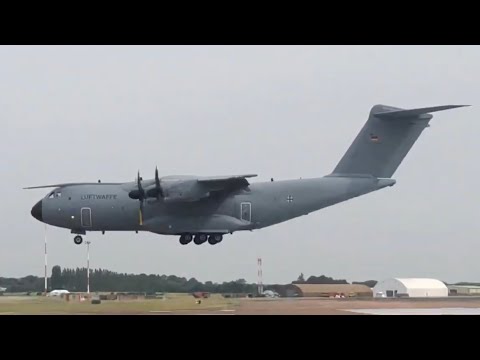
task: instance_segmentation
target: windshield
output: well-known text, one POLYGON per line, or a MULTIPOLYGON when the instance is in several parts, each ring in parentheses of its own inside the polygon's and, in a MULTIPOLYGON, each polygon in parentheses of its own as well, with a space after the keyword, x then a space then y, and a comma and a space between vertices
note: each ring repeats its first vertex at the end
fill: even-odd
POLYGON ((52 192, 47 195, 48 200, 49 199, 60 198, 61 196, 61 190, 53 190, 52 192))

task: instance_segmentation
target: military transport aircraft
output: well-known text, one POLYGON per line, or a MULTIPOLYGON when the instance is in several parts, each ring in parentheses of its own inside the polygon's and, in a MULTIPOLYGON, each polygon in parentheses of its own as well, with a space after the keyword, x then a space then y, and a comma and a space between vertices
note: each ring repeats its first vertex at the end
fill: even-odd
POLYGON ((247 179, 257 175, 247 174, 223 176, 159 176, 156 168, 154 178, 143 180, 139 172, 136 181, 115 183, 68 183, 29 187, 24 189, 55 187, 56 188, 32 207, 31 214, 35 219, 53 226, 70 229, 76 244, 82 244, 82 236, 88 231, 147 231, 158 234, 179 236, 182 246, 192 242, 198 245, 207 242, 212 245, 221 242, 225 234, 232 234, 237 231, 250 231, 274 225, 395 184, 396 180, 392 176, 433 116, 428 113, 470 105, 450 105, 411 109, 404 109, 376 104, 371 109, 365 124, 331 173, 322 177, 250 183, 247 179))

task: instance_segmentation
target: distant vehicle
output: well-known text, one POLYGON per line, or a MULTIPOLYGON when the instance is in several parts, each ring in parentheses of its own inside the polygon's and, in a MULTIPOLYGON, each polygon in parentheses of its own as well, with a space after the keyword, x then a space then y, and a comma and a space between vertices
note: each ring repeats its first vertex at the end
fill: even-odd
POLYGON ((196 292, 192 293, 193 297, 196 298, 208 298, 210 297, 210 293, 206 292, 196 292))
POLYGON ((276 292, 269 290, 265 290, 262 294, 263 296, 273 298, 280 297, 280 295, 276 292))
POLYGON ((7 288, 0 287, 0 293, 5 292, 6 292, 7 288))
POLYGON ((60 296, 71 293, 67 290, 53 290, 47 295, 50 296, 60 296))

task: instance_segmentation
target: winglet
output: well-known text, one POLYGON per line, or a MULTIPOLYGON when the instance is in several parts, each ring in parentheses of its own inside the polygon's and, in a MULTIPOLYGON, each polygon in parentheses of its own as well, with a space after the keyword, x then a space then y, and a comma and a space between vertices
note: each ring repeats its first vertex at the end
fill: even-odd
POLYGON ((383 106, 378 106, 374 108, 373 115, 379 118, 388 119, 393 119, 410 117, 416 117, 422 115, 428 114, 434 112, 457 108, 462 107, 467 107, 472 105, 444 105, 440 106, 428 107, 423 108, 409 109, 400 109, 391 107, 383 106), (374 111, 378 109, 381 109, 385 111, 374 111))

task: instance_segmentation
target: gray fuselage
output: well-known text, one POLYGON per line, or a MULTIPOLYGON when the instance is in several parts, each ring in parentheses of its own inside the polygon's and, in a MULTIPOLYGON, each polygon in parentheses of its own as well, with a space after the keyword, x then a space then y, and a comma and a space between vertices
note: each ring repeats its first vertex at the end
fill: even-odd
POLYGON ((55 189, 39 202, 37 206, 37 219, 40 213, 41 221, 54 226, 71 229, 74 233, 84 233, 88 231, 148 231, 160 234, 173 235, 188 233, 218 233, 225 234, 237 231, 258 229, 280 223, 338 203, 395 184, 394 179, 379 179, 367 176, 359 177, 326 176, 319 178, 276 181, 252 183, 247 188, 219 197, 209 197, 199 201, 166 203, 161 199, 148 199, 144 202, 143 225, 139 221, 139 201, 129 198, 127 189, 132 188, 132 183, 116 184, 105 184, 71 185, 55 189))

